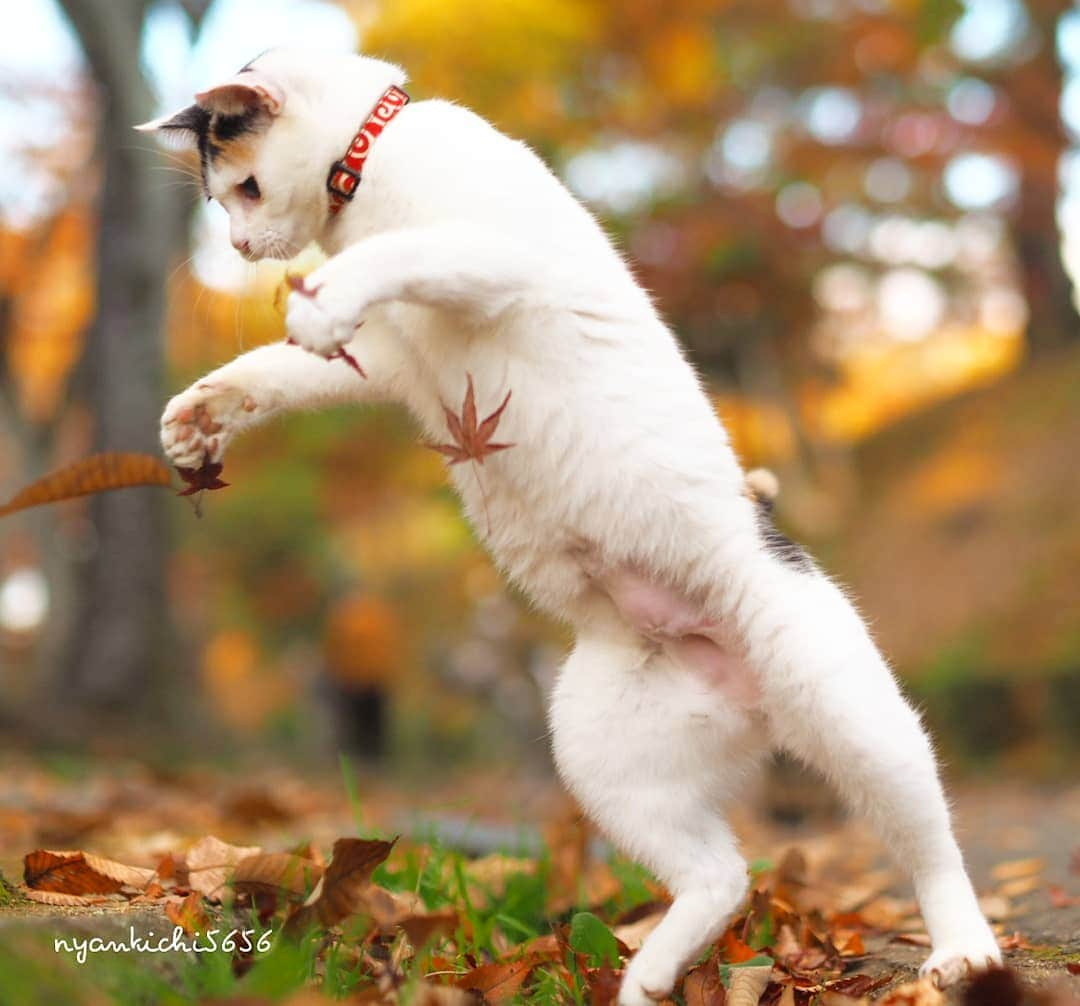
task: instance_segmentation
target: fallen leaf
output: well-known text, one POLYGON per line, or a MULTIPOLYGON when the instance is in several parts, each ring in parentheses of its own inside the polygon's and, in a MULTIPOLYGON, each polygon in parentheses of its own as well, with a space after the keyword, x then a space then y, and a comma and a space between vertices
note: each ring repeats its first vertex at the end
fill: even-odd
POLYGON ((740 939, 735 933, 733 927, 725 931, 723 938, 723 951, 724 959, 727 963, 738 964, 758 956, 758 952, 740 939))
POLYGON ((858 974, 846 976, 826 982, 824 987, 826 991, 837 993, 856 998, 861 998, 889 983, 895 975, 890 972, 876 977, 864 974, 858 974))
POLYGON ((683 985, 683 995, 687 1006, 726 1006, 726 990, 720 978, 716 957, 712 956, 705 964, 695 968, 687 975, 683 985))
POLYGON ((449 908, 434 912, 409 915, 399 920, 398 924, 414 948, 418 949, 429 943, 437 936, 444 936, 453 934, 459 923, 459 917, 456 910, 449 908))
POLYGON ((485 1002, 496 1006, 514 999, 538 961, 527 956, 518 960, 481 965, 459 978, 453 983, 455 988, 480 995, 485 1002))
POLYGON ((71 907, 99 905, 118 896, 107 896, 77 895, 48 890, 27 889, 22 893, 29 900, 48 905, 71 907))
POLYGON ((756 1006, 770 981, 773 968, 769 965, 733 968, 727 992, 727 1006, 756 1006))
POLYGON ((944 995, 930 979, 923 978, 896 987, 875 1002, 880 1006, 944 1006, 946 999, 944 995))
POLYGON ((1073 975, 1080 975, 1080 962, 1067 962, 1066 967, 1069 973, 1073 975))
POLYGON ((928 948, 931 947, 931 941, 929 935, 924 933, 908 933, 906 934, 899 934, 892 937, 892 942, 896 942, 916 946, 928 948))
POLYGON ((0 508, 0 517, 27 508, 111 490, 141 486, 168 486, 172 483, 170 471, 161 460, 151 455, 135 453, 109 452, 92 455, 68 465, 25 487, 0 508))
POLYGON ((189 849, 185 858, 188 874, 188 886, 194 891, 200 892, 210 900, 218 900, 234 867, 245 858, 261 853, 262 849, 258 847, 242 847, 230 845, 213 836, 205 836, 189 849))
POLYGON ((37 850, 24 856, 24 879, 28 888, 77 895, 119 893, 124 886, 142 891, 155 875, 153 870, 133 867, 80 851, 61 851, 37 850))
POLYGON ((1000 883, 997 888, 997 892, 1000 896, 1010 898, 1017 898, 1037 890, 1043 886, 1042 877, 1036 873, 1031 875, 1020 877, 1000 883))
POLYGON ((131 899, 132 903, 141 903, 152 902, 160 899, 168 893, 158 882, 152 880, 142 893, 131 899))
POLYGON ((1076 905, 1080 905, 1080 896, 1073 896, 1068 894, 1061 885, 1053 884, 1048 885, 1048 894, 1052 907, 1057 908, 1067 908, 1076 905))
POLYGON ((1006 919, 1012 913, 1010 904, 1007 898, 1000 894, 984 895, 978 899, 979 908, 986 917, 992 921, 1000 921, 1006 919))
POLYGON ((343 838, 335 842, 330 862, 318 885, 303 907, 289 918, 287 928, 293 932, 301 932, 317 922, 324 927, 334 926, 350 916, 364 910, 366 906, 365 895, 371 883, 371 877, 376 867, 386 859, 397 840, 390 841, 343 838))
POLYGON ((175 926, 179 926, 188 936, 203 932, 209 927, 211 920, 209 915, 204 908, 203 897, 199 892, 193 891, 181 902, 172 901, 167 903, 164 910, 167 917, 175 926))
POLYGON ((467 374, 467 386, 460 417, 444 404, 443 409, 453 443, 428 445, 433 449, 447 457, 452 465, 471 460, 483 465, 485 458, 491 454, 515 446, 510 443, 492 443, 491 438, 496 431, 502 415, 513 393, 508 391, 501 404, 490 415, 478 424, 473 382, 471 374, 467 374))
POLYGON ((1003 950, 1026 949, 1031 949, 1032 945, 1027 940, 1020 932, 1014 931, 1013 933, 1000 936, 997 939, 998 947, 1003 950))
POLYGON ((667 913, 667 908, 646 916, 635 922, 612 927, 612 931, 616 938, 624 944, 629 950, 634 951, 639 949, 648 935, 658 926, 667 913))
POLYGON ((256 826, 264 824, 279 824, 290 820, 292 815, 270 792, 262 788, 248 788, 234 792, 224 801, 222 809, 225 815, 245 826, 256 826))
POLYGON ((1006 881, 1041 873, 1045 868, 1045 861, 1040 858, 1034 857, 1024 859, 1007 861, 996 864, 990 871, 993 878, 998 881, 1006 881))
POLYGON ((589 1006, 615 1006, 622 979, 623 971, 606 964, 598 968, 588 969, 585 975, 585 980, 589 995, 589 1006))
POLYGON ((158 881, 163 883, 177 880, 177 865, 175 860, 171 853, 166 853, 159 862, 156 871, 158 881))
POLYGON ((281 895, 288 899, 302 901, 308 896, 322 877, 324 870, 311 861, 288 853, 260 853, 243 858, 237 863, 229 881, 234 890, 240 893, 255 895, 281 895))

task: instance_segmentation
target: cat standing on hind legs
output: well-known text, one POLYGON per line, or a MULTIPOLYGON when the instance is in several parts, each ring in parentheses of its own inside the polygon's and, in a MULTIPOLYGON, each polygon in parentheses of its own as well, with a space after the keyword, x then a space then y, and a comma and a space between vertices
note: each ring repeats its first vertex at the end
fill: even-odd
POLYGON ((686 968, 723 929, 747 889, 746 867, 722 813, 743 777, 771 746, 781 746, 824 772, 854 808, 866 814, 913 881, 934 947, 923 971, 946 983, 1001 959, 963 868, 928 740, 850 602, 805 556, 779 542, 746 490, 745 479, 712 406, 670 332, 596 222, 533 153, 460 106, 436 100, 406 104, 400 68, 359 56, 271 50, 176 114, 146 125, 199 151, 204 187, 229 213, 233 243, 247 258, 287 258, 314 240, 331 256, 288 300, 287 327, 294 344, 263 347, 224 365, 169 402, 162 419, 163 449, 180 466, 219 460, 234 435, 276 414, 336 402, 397 401, 407 406, 432 444, 460 438, 448 419, 469 388, 476 417, 499 413, 499 451, 486 454, 475 444, 449 472, 478 536, 505 575, 541 608, 571 624, 578 639, 555 687, 550 715, 556 764, 585 810, 617 844, 651 868, 674 893, 673 907, 628 966, 620 994, 624 1006, 665 998, 686 968), (363 369, 366 379, 334 358, 343 348, 363 369))

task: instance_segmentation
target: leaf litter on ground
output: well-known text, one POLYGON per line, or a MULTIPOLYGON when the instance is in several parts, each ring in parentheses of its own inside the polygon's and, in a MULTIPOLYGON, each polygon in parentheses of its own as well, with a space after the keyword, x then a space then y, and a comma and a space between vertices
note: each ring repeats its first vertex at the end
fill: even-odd
MULTIPOLYGON (((316 1001, 332 998, 387 1004, 542 1003, 613 1004, 628 959, 663 916, 670 899, 660 886, 629 864, 597 858, 587 824, 575 813, 558 816, 546 832, 544 852, 530 857, 496 853, 469 858, 440 846, 408 839, 355 838, 274 845, 234 844, 212 835, 127 857, 106 858, 90 851, 37 849, 24 857, 26 896, 64 908, 125 903, 160 906, 168 921, 189 935, 254 922, 274 934, 274 948, 266 954, 233 952, 221 965, 228 994, 217 993, 220 1001, 248 994, 247 1002, 267 1002, 264 982, 316 1001)), ((911 981, 911 970, 882 965, 882 949, 890 939, 924 943, 914 902, 891 894, 896 877, 873 866, 858 847, 820 844, 810 839, 753 866, 751 895, 724 932, 680 982, 669 1003, 688 1006, 809 1006, 881 1002, 889 1006, 941 1006, 945 998, 927 981, 911 981)), ((237 838, 263 820, 280 827, 302 794, 248 785, 219 799, 236 824, 221 833, 237 838)), ((987 897, 1009 901, 1000 888, 1041 877, 1044 863, 1001 863, 987 897)), ((1003 947, 1030 947, 1023 935, 1000 927, 1003 947)), ((986 1006, 1006 1006, 1005 982, 986 1006)), ((1069 981, 1073 962, 1061 961, 1060 972, 1069 981)), ((1066 1002, 1026 994, 1025 1002, 1066 1002)))

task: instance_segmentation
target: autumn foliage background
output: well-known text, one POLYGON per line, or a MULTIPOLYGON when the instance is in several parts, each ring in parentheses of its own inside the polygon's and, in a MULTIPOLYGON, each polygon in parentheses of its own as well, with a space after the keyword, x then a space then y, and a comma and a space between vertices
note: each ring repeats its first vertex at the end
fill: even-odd
MULTIPOLYGON (((772 466, 784 485, 778 516, 855 594, 957 770, 996 767, 1043 775, 1064 773, 1080 747, 1080 475, 1080 343, 1072 276, 1078 174, 1072 145, 1079 126, 1080 17, 1065 0, 664 0, 345 0, 337 4, 279 3, 272 31, 388 56, 409 68, 412 95, 456 98, 535 147, 603 220, 699 366, 745 463, 772 466)), ((395 410, 344 409, 284 419, 236 442, 226 461, 230 488, 205 499, 202 518, 159 489, 134 490, 15 515, 0 522, 0 718, 12 753, 137 751, 216 758, 253 751, 316 764, 343 750, 403 773, 431 774, 499 761, 548 772, 541 705, 567 640, 508 593, 461 519, 438 456, 420 447, 408 418, 395 410)), ((217 209, 201 205, 190 161, 156 148, 129 127, 193 93, 227 45, 235 66, 267 44, 250 3, 65 0, 61 5, 76 72, 58 76, 21 59, 0 65, 6 160, 0 212, 0 496, 91 450, 156 450, 157 418, 168 395, 243 349, 282 338, 278 265, 245 266, 230 254, 217 209), (189 47, 166 79, 163 38, 189 47), (247 9, 241 33, 227 27, 231 9, 247 9)))

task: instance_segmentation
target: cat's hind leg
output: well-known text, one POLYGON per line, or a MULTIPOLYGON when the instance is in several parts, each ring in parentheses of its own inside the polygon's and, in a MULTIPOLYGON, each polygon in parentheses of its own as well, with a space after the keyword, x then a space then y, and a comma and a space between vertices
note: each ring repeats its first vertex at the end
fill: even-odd
POLYGON ((674 895, 673 905, 628 966, 619 997, 620 1006, 640 1006, 668 996, 681 974, 721 932, 748 889, 747 869, 720 809, 721 802, 732 796, 762 753, 750 713, 729 707, 706 681, 633 635, 581 638, 563 669, 552 698, 551 723, 555 758, 562 778, 588 814, 617 846, 652 870, 674 895))
POLYGON ((931 745, 915 711, 908 705, 855 609, 838 588, 815 570, 800 570, 768 557, 756 578, 749 572, 741 616, 761 694, 761 708, 767 713, 775 743, 825 774, 855 811, 865 814, 900 866, 910 872, 933 949, 921 972, 948 985, 969 973, 1000 962, 1000 951, 978 904, 954 836, 931 745))

